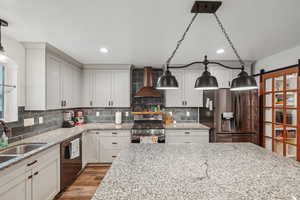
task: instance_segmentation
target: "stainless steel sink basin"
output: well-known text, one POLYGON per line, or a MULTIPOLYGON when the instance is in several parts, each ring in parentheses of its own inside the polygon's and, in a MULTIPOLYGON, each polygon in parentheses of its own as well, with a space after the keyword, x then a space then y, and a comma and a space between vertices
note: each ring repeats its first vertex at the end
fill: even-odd
POLYGON ((23 143, 25 144, 21 144, 10 147, 2 151, 0 151, 0 155, 2 157, 1 155, 18 155, 27 153, 43 146, 47 144, 45 143, 23 143))
POLYGON ((0 163, 3 163, 8 161, 17 157, 17 155, 4 155, 6 156, 2 155, 4 156, 0 156, 0 163))

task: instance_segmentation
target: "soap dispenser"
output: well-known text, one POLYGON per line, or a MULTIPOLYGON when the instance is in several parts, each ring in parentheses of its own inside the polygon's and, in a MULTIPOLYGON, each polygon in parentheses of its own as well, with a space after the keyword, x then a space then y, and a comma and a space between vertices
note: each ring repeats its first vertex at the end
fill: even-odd
POLYGON ((5 133, 4 130, 1 137, 1 141, 0 146, 4 147, 8 146, 8 138, 5 133))

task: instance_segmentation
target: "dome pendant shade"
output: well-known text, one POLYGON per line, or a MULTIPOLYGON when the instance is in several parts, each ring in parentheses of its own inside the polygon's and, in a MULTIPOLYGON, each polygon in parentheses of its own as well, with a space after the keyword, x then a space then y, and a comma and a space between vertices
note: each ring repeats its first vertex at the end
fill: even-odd
POLYGON ((198 90, 217 90, 218 88, 218 84, 217 79, 213 76, 212 76, 210 72, 206 71, 204 71, 202 75, 198 78, 197 79, 195 83, 195 87, 194 88, 198 90))
POLYGON ((254 78, 254 77, 248 75, 248 73, 244 71, 242 71, 238 76, 238 77, 233 80, 231 86, 231 91, 241 91, 257 89, 258 87, 256 82, 254 78))
POLYGON ((178 83, 175 77, 175 75, 174 77, 168 69, 162 76, 160 76, 157 82, 157 84, 156 89, 165 90, 173 89, 177 89, 179 88, 178 83))

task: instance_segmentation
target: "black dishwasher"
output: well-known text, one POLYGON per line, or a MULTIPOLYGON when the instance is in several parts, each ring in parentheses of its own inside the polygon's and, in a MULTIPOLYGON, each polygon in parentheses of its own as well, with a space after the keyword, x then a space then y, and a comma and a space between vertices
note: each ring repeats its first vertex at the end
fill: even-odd
POLYGON ((75 180, 81 171, 82 167, 82 134, 75 136, 61 143, 60 147, 60 151, 61 155, 60 158, 61 164, 60 162, 61 168, 60 172, 61 176, 61 180, 60 178, 61 186, 61 190, 62 190, 71 185, 75 180), (72 158, 71 155, 72 142, 76 140, 79 139, 79 155, 76 157, 72 158))

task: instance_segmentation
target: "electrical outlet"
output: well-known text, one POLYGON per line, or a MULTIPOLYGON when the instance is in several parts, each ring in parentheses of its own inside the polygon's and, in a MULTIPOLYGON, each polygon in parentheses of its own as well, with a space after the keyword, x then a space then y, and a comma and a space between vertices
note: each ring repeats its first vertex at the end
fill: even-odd
POLYGON ((26 118, 28 119, 24 119, 23 124, 24 122, 24 127, 31 126, 35 125, 34 124, 34 118, 26 118))
POLYGON ((190 117, 190 112, 188 110, 186 113, 187 118, 188 117, 190 117))
POLYGON ((125 116, 128 117, 129 116, 129 112, 127 112, 129 111, 125 112, 125 116))
POLYGON ((44 123, 42 115, 40 118, 39 116, 39 124, 43 124, 44 123))
POLYGON ((174 114, 170 111, 169 114, 171 116, 174 114))
POLYGON ((100 112, 97 111, 96 113, 96 117, 99 117, 100 116, 100 112))

